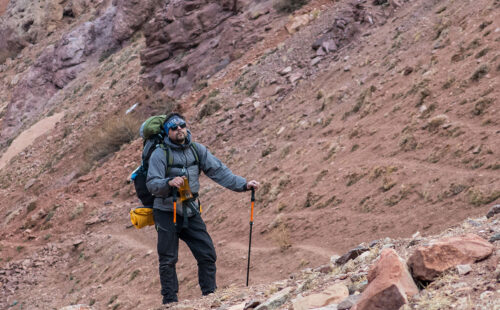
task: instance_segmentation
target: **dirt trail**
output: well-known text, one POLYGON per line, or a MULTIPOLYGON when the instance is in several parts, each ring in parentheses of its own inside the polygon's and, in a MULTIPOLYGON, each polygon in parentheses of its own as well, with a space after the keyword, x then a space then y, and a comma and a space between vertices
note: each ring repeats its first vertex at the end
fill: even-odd
POLYGON ((28 129, 22 132, 12 143, 7 150, 0 159, 0 170, 15 156, 20 152, 33 143, 35 139, 46 133, 50 130, 54 128, 55 124, 61 120, 65 113, 61 112, 48 117, 41 120, 32 126, 28 129))
MULTIPOLYGON (((293 248, 314 253, 314 254, 328 258, 330 258, 334 253, 324 248, 311 245, 299 244, 293 244, 293 248)), ((231 242, 227 244, 227 246, 234 249, 248 251, 248 243, 231 242)), ((277 247, 261 247, 252 245, 252 251, 257 252, 271 252, 276 251, 277 247)))
POLYGON ((0 17, 4 13, 8 5, 9 1, 10 0, 0 0, 0 17))
POLYGON ((122 244, 128 248, 138 248, 146 251, 146 252, 151 250, 156 252, 156 244, 157 240, 156 237, 156 233, 151 234, 145 230, 150 228, 142 229, 145 231, 137 231, 134 227, 134 230, 118 231, 108 231, 107 233, 117 240, 122 244))

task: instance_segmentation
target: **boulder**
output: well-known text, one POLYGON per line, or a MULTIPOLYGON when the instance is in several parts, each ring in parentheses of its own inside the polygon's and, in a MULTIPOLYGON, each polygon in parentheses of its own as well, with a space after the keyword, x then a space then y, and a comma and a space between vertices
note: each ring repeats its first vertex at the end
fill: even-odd
POLYGON ((271 296, 269 299, 255 308, 257 310, 269 310, 276 309, 282 305, 287 301, 290 299, 291 293, 291 292, 295 289, 291 287, 287 287, 271 296))
POLYGON ((349 296, 348 288, 343 284, 339 283, 331 286, 327 288, 323 291, 319 293, 310 295, 296 299, 293 303, 293 310, 304 310, 318 308, 326 306, 332 304, 337 304, 349 296))
POLYGON ((475 234, 468 234, 463 236, 445 238, 437 241, 431 245, 418 247, 409 259, 408 264, 415 278, 426 281, 431 281, 443 272, 458 265, 470 264, 488 257, 494 251, 494 246, 475 234))
POLYGON ((407 298, 418 293, 418 289, 409 272, 406 264, 397 254, 393 249, 384 249, 381 253, 380 258, 370 269, 368 275, 369 284, 361 295, 359 302, 351 309, 360 310, 373 310, 382 309, 387 310, 398 309, 403 305, 407 303, 407 298))

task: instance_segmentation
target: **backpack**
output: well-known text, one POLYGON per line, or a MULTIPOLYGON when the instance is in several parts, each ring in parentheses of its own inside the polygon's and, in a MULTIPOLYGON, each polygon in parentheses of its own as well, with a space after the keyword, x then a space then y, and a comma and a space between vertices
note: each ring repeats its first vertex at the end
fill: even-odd
MULTIPOLYGON (((166 119, 166 115, 159 115, 148 118, 140 127, 140 134, 143 139, 143 148, 141 166, 135 169, 131 176, 131 180, 133 181, 137 196, 141 201, 144 207, 148 208, 152 208, 155 197, 151 194, 147 188, 146 183, 149 165, 149 160, 153 152, 157 147, 161 147, 165 152, 167 160, 167 166, 165 175, 167 175, 172 167, 176 167, 173 163, 173 156, 169 147, 163 141, 165 134, 163 124, 166 119)), ((196 163, 195 164, 199 166, 199 157, 197 147, 195 143, 191 143, 190 147, 194 155, 196 163)))

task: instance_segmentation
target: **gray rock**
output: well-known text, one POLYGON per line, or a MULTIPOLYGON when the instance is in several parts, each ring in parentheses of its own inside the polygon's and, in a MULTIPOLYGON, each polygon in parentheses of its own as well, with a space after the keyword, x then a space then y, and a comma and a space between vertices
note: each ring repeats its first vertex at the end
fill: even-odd
POLYGON ((469 263, 464 265, 457 265, 456 268, 459 274, 461 275, 465 275, 469 273, 472 269, 469 263))
POLYGON ((323 56, 327 54, 323 48, 320 48, 316 50, 316 56, 323 56))
POLYGON ((494 234, 491 238, 490 236, 489 242, 493 243, 494 242, 500 240, 500 233, 498 233, 494 234))
POLYGON ((322 59, 321 57, 316 57, 312 59, 311 62, 311 66, 314 66, 319 63, 322 59))
POLYGON ((38 179, 33 178, 31 179, 27 182, 26 183, 24 189, 27 190, 33 186, 37 180, 38 179))
POLYGON ((269 310, 276 309, 286 302, 290 299, 290 295, 294 288, 290 287, 288 287, 276 293, 269 299, 262 304, 255 308, 257 310, 269 310))
POLYGON ((494 216, 499 213, 500 213, 500 204, 497 204, 493 206, 489 211, 486 216, 488 218, 490 218, 494 216))
POLYGON ((482 225, 476 221, 472 220, 467 220, 467 224, 468 223, 472 226, 476 227, 480 227, 482 225))
POLYGON ((323 50, 327 53, 329 53, 337 50, 337 46, 334 40, 326 40, 328 41, 324 41, 321 46, 323 50))
POLYGON ((289 66, 285 68, 278 73, 283 76, 288 74, 292 72, 292 68, 293 67, 289 66))
POLYGON ((355 258, 357 257, 364 252, 368 251, 370 249, 368 248, 363 246, 359 246, 350 250, 345 254, 336 260, 335 262, 337 265, 341 265, 344 264, 350 260, 355 258))
POLYGON ((337 305, 337 309, 340 310, 344 310, 351 309, 357 302, 361 296, 361 294, 357 294, 355 295, 351 295, 337 305))
POLYGON ((335 304, 332 304, 328 305, 324 307, 312 309, 313 310, 338 310, 337 305, 335 304))
POLYGON ((298 72, 297 73, 291 74, 288 78, 290 82, 290 83, 294 84, 297 81, 301 79, 302 79, 302 73, 298 72))
POLYGON ((342 256, 338 255, 332 255, 330 258, 330 262, 333 264, 335 264, 337 260, 342 256))

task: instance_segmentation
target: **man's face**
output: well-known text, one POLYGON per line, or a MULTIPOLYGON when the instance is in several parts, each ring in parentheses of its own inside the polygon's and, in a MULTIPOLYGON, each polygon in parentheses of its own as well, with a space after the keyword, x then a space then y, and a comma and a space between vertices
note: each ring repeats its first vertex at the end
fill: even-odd
POLYGON ((169 121, 168 126, 169 128, 168 135, 171 141, 177 144, 182 144, 184 143, 187 136, 187 129, 185 121, 179 118, 176 118, 176 119, 169 121))

